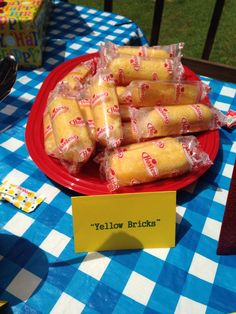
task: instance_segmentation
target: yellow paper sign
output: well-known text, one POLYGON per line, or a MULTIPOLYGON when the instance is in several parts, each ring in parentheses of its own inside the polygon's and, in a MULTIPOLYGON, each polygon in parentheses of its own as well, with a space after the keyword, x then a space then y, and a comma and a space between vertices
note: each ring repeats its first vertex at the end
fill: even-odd
POLYGON ((152 192, 148 193, 117 194, 92 196, 81 196, 72 198, 72 207, 74 231, 75 251, 80 252, 87 252, 108 250, 129 249, 171 247, 175 246, 176 203, 176 192, 152 192))

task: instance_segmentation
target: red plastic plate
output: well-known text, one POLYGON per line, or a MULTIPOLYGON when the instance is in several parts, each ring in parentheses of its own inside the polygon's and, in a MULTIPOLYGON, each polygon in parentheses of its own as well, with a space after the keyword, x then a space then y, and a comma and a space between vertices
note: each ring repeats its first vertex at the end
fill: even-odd
MULTIPOLYGON (((48 75, 40 89, 30 113, 26 129, 26 143, 30 156, 37 165, 49 178, 63 186, 77 192, 87 195, 110 194, 107 188, 105 180, 100 179, 98 166, 92 161, 85 165, 77 177, 70 175, 56 159, 50 157, 46 154, 44 149, 43 128, 43 115, 49 93, 62 78, 79 63, 98 56, 99 54, 95 53, 78 57, 68 61, 58 66, 48 75)), ((168 179, 164 179, 159 181, 128 187, 123 188, 115 193, 149 192, 156 191, 167 191, 180 189, 190 184, 199 178, 210 167, 205 167, 194 173, 189 173, 180 177, 168 179)), ((217 129, 196 135, 204 151, 207 152, 213 162, 219 149, 219 133, 217 129)), ((187 80, 200 80, 190 69, 185 67, 185 75, 187 80)))

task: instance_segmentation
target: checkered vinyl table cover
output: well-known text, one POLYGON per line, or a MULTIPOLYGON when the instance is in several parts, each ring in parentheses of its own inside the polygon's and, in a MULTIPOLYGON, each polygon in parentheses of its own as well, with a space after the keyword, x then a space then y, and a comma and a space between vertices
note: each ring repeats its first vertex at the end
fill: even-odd
MULTIPOLYGON (((45 61, 42 68, 31 71, 19 71, 17 81, 11 93, 0 106, 0 124, 2 132, 0 136, 0 182, 5 179, 47 196, 46 200, 32 214, 25 214, 8 203, 2 202, 0 206, 0 299, 9 300, 13 313, 147 313, 228 313, 236 311, 236 256, 216 256, 216 250, 236 153, 236 131, 220 130, 221 142, 219 152, 213 166, 195 183, 177 193, 177 243, 174 249, 152 249, 121 251, 115 251, 75 254, 74 250, 71 208, 71 196, 76 195, 48 179, 36 166, 29 156, 24 141, 25 128, 27 121, 27 114, 43 81, 50 71, 65 60, 84 54, 96 51, 101 41, 107 39, 119 44, 129 43, 146 44, 146 39, 136 25, 123 17, 78 6, 62 3, 58 3, 54 9, 47 35, 48 39, 44 57, 45 61)), ((206 77, 200 78, 212 87, 210 97, 213 104, 225 114, 229 108, 236 110, 235 96, 236 85, 217 81, 206 77)))

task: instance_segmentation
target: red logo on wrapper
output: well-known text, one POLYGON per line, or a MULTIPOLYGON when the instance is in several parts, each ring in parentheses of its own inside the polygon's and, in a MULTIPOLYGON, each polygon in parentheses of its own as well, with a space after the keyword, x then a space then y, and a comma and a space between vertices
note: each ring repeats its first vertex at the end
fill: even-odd
POLYGON ((139 71, 140 69, 140 61, 139 57, 135 56, 134 56, 130 59, 130 63, 133 67, 135 71, 139 71))
POLYGON ((65 106, 60 106, 53 108, 51 115, 51 119, 54 120, 59 114, 67 112, 69 109, 69 107, 65 106))
POLYGON ((104 82, 112 83, 116 82, 114 80, 113 74, 106 74, 108 75, 104 75, 103 74, 102 79, 104 82))
POLYGON ((109 95, 109 94, 108 92, 104 92, 96 95, 94 94, 92 97, 91 105, 94 106, 101 100, 105 100, 109 95))
POLYGON ((152 75, 152 80, 154 81, 158 81, 159 80, 158 77, 157 73, 154 72, 152 75))
POLYGON ((76 118, 69 121, 69 124, 73 126, 84 126, 85 124, 85 120, 84 122, 83 118, 79 117, 76 117, 76 118))
POLYGON ((190 125, 188 120, 184 117, 183 117, 181 121, 181 134, 189 133, 190 129, 190 125))
POLYGON ((164 66, 167 70, 169 74, 172 74, 173 72, 173 64, 172 59, 166 59, 164 65, 164 66))
POLYGON ((143 101, 147 90, 150 88, 150 84, 144 83, 143 82, 140 86, 140 100, 143 101))
POLYGON ((147 57, 147 48, 144 46, 140 46, 138 50, 138 55, 142 57, 147 57))
POLYGON ((159 113, 165 124, 169 124, 169 122, 168 109, 164 107, 157 106, 156 108, 155 106, 155 110, 159 113))
POLYGON ((92 152, 92 148, 90 147, 86 148, 88 149, 81 150, 81 152, 79 154, 82 160, 87 160, 90 156, 92 152))
POLYGON ((153 177, 157 177, 158 175, 157 163, 156 159, 153 159, 147 152, 143 152, 142 155, 142 159, 146 169, 149 174, 153 177))
POLYGON ((115 148, 119 146, 120 146, 122 140, 119 138, 117 139, 111 139, 113 140, 109 139, 109 142, 107 146, 110 148, 115 148))
POLYGON ((108 187, 109 190, 112 191, 117 190, 119 187, 115 172, 112 168, 109 168, 107 172, 107 178, 109 182, 108 187))
POLYGON ((176 98, 176 102, 178 103, 180 96, 183 95, 185 89, 183 85, 181 83, 177 83, 176 85, 175 83, 175 90, 176 98))
POLYGON ((191 106, 191 107, 194 111, 196 114, 198 118, 198 119, 202 121, 203 119, 203 114, 201 109, 199 105, 198 104, 194 104, 192 105, 191 106))
POLYGON ((163 149, 165 146, 165 145, 164 141, 160 140, 159 140, 155 142, 158 148, 159 148, 163 149))
POLYGON ((114 105, 114 106, 107 109, 107 113, 115 115, 119 115, 120 114, 119 107, 118 105, 114 105))
POLYGON ((95 126, 95 124, 93 120, 92 119, 88 119, 87 122, 88 127, 90 128, 94 128, 95 126))
POLYGON ((67 138, 62 138, 60 142, 59 147, 60 152, 64 152, 68 150, 68 148, 73 142, 78 141, 80 140, 79 136, 75 135, 74 135, 72 136, 71 136, 67 138))
POLYGON ((52 131, 52 126, 50 125, 48 125, 45 130, 44 134, 44 138, 47 138, 50 134, 52 131))
POLYGON ((152 136, 157 135, 157 130, 153 125, 153 124, 149 122, 147 125, 148 132, 149 136, 152 136))
POLYGON ((85 99, 80 99, 79 101, 79 105, 82 106, 90 106, 91 104, 90 99, 83 98, 85 99))
POLYGON ((118 147, 115 152, 116 152, 117 157, 119 158, 123 158, 124 157, 124 153, 128 150, 125 148, 118 147))
POLYGON ((132 103, 132 96, 131 95, 127 95, 123 97, 122 96, 122 101, 124 101, 126 103, 132 103))
POLYGON ((97 138, 99 139, 104 137, 105 135, 106 137, 106 133, 112 130, 113 130, 113 126, 111 125, 106 127, 101 128, 97 128, 96 130, 97 138))
POLYGON ((118 84, 122 84, 120 85, 124 84, 125 80, 125 76, 124 71, 123 69, 119 69, 118 72, 118 80, 116 80, 114 81, 118 84))

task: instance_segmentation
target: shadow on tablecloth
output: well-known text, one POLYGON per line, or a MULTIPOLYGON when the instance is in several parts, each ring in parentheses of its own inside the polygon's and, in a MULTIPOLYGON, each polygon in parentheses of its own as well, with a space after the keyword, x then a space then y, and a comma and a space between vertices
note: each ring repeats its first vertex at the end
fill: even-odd
POLYGON ((31 297, 36 294, 37 291, 41 289, 47 277, 49 265, 48 260, 44 252, 37 246, 28 240, 24 238, 9 234, 0 234, 0 298, 9 302, 8 311, 7 313, 11 313, 10 307, 27 300, 31 297))

